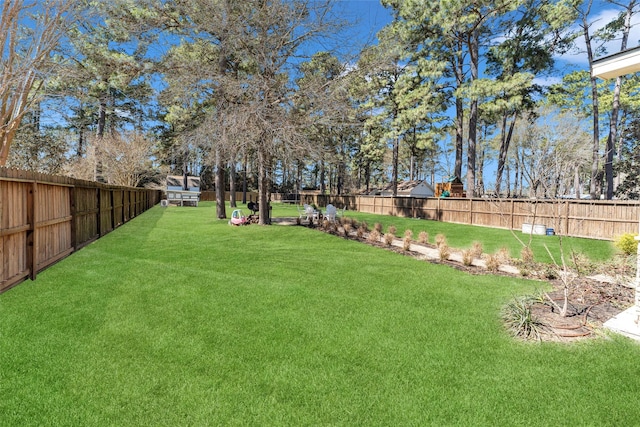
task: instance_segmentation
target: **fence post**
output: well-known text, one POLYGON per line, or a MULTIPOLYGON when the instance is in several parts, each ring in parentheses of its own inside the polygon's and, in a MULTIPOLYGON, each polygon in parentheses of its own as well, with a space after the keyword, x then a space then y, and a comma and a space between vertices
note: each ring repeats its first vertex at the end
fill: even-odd
POLYGON ((35 280, 37 273, 37 240, 36 236, 37 230, 36 200, 37 182, 33 180, 27 192, 27 217, 28 229, 26 233, 26 262, 29 269, 29 277, 31 280, 35 280))
POLYGON ((570 234, 569 233, 570 215, 570 208, 571 206, 569 202, 567 201, 565 201, 566 210, 565 219, 565 230, 561 230, 561 234, 562 233, 566 235, 570 234))
POLYGON ((115 195, 114 193, 115 191, 112 187, 109 191, 109 196, 111 207, 111 230, 115 230, 117 226, 116 214, 115 199, 115 195))
POLYGON ((76 212, 76 187, 77 183, 73 183, 75 184, 69 189, 70 217, 71 215, 70 233, 71 243, 73 252, 77 251, 77 220, 78 220, 76 212))
POLYGON ((102 198, 102 192, 100 187, 96 187, 95 189, 95 193, 97 198, 96 203, 97 201, 97 233, 99 237, 102 237, 104 233, 103 234, 102 220, 101 222, 102 216, 102 211, 103 207, 102 198))
POLYGON ((510 204, 510 222, 509 229, 512 230, 514 229, 514 210, 515 208, 513 199, 511 199, 510 204))

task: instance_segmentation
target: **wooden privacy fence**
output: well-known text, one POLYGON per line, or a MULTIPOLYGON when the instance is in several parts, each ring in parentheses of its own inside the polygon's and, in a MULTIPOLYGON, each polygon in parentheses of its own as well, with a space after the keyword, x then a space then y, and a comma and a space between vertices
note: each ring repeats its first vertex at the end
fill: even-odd
MULTIPOLYGON (((215 191, 202 191, 200 195, 200 201, 216 201, 216 195, 215 191)), ((256 202, 258 199, 258 193, 249 191, 246 194, 247 202, 252 201, 256 202)), ((243 192, 235 192, 235 198, 238 203, 242 202, 243 192)), ((225 191, 225 200, 229 202, 231 194, 229 191, 225 191)))
POLYGON ((362 196, 341 196, 302 194, 301 203, 315 204, 321 207, 331 203, 340 208, 362 212, 433 220, 447 222, 517 230, 521 230, 523 224, 540 225, 545 228, 553 228, 555 234, 567 236, 609 240, 626 233, 638 233, 640 216, 640 203, 636 201, 611 201, 553 200, 462 198, 429 198, 362 196))
POLYGON ((0 293, 28 278, 33 280, 40 271, 88 244, 159 203, 162 193, 157 190, 121 187, 57 176, 0 168, 0 265, 0 293))

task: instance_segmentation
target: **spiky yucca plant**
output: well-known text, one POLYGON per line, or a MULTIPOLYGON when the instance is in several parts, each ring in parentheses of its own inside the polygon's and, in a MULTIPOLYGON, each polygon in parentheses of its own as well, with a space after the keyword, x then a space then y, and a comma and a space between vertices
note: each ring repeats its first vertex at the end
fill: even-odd
POLYGON ((427 232, 425 231, 420 231, 418 238, 419 243, 424 244, 428 243, 429 236, 427 232))
POLYGON ((514 336, 522 338, 526 340, 540 340, 542 332, 544 328, 544 324, 534 317, 532 310, 532 305, 536 302, 536 298, 529 296, 515 298, 504 307, 502 311, 502 316, 505 323, 514 336))

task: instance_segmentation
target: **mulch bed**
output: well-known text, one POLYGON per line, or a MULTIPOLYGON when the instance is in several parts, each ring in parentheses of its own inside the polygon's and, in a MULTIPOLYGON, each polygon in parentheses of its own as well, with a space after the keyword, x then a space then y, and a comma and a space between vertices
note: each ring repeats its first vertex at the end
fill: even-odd
MULTIPOLYGON (((546 298, 542 298, 537 302, 531 305, 532 316, 541 324, 540 333, 537 339, 544 341, 554 341, 571 342, 578 340, 597 337, 605 322, 633 305, 635 301, 635 289, 627 285, 617 283, 607 280, 598 280, 578 275, 567 284, 568 300, 566 315, 562 315, 559 309, 546 298)), ((532 274, 526 278, 541 280, 552 285, 552 290, 545 293, 561 308, 564 303, 564 283, 559 279, 550 280, 541 275, 532 274)), ((471 274, 489 274, 510 275, 504 272, 490 272, 483 268, 468 266, 453 261, 429 260, 429 262, 448 265, 471 274)), ((425 259, 422 254, 410 251, 405 251, 400 248, 372 242, 365 239, 359 239, 352 235, 350 239, 405 255, 425 259)), ((317 229, 344 237, 344 233, 337 233, 333 230, 324 230, 321 226, 317 229)))

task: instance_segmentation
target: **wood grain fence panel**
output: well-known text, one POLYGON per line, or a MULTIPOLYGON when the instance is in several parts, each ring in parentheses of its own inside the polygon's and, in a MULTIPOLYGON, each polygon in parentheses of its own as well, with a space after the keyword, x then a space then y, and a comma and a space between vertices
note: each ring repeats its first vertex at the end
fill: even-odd
POLYGON ((32 188, 31 183, 19 181, 15 182, 2 180, 0 184, 0 200, 2 198, 0 218, 0 240, 2 256, 2 263, 0 281, 0 290, 6 289, 27 277, 30 273, 28 262, 27 246, 28 242, 27 235, 32 232, 34 224, 29 223, 28 202, 28 195, 32 188))
POLYGON ((121 225, 126 221, 124 212, 125 208, 124 199, 125 190, 112 190, 113 210, 113 224, 115 228, 121 225))
POLYGON ((440 216, 439 221, 466 224, 471 224, 470 207, 470 200, 461 198, 442 198, 440 204, 440 216))
POLYGON ((56 185, 51 185, 40 183, 37 187, 35 206, 35 213, 36 223, 34 245, 35 266, 36 270, 40 270, 66 256, 72 252, 74 245, 71 238, 71 232, 73 219, 71 211, 71 187, 56 185))
POLYGON ((111 192, 104 188, 100 188, 98 191, 99 196, 98 206, 99 204, 99 235, 102 236, 112 231, 113 230, 112 213, 112 207, 111 192))
POLYGON ((396 198, 390 198, 393 205, 393 211, 396 216, 403 217, 407 217, 411 218, 414 217, 415 212, 414 207, 414 198, 404 197, 400 197, 396 198))
POLYGON ((127 189, 122 191, 122 221, 125 223, 132 219, 131 212, 131 190, 127 189))
POLYGON ((476 225, 517 230, 521 230, 524 223, 543 225, 547 228, 553 228, 556 234, 568 236, 611 240, 624 233, 639 233, 640 203, 636 201, 588 201, 559 199, 554 200, 506 199, 425 198, 427 199, 399 197, 394 202, 391 197, 370 196, 366 195, 354 196, 311 195, 302 193, 300 197, 306 204, 319 199, 318 207, 331 203, 339 207, 348 205, 348 209, 367 213, 406 216, 456 223, 476 225))
MULTIPOLYGON (((122 187, 113 187, 98 183, 5 168, 0 168, 0 292, 6 290, 29 277, 35 279, 36 273, 110 231, 124 222, 125 212, 122 204, 124 191, 129 190, 122 187)), ((153 190, 133 189, 134 204, 128 210, 130 218, 159 203, 162 192, 153 190), (156 202, 145 206, 145 201, 156 202)))
POLYGON ((98 222, 98 206, 97 189, 88 187, 76 187, 74 194, 76 210, 75 216, 76 238, 74 245, 78 249, 93 241, 99 237, 98 222))
POLYGON ((130 206, 130 216, 131 218, 135 218, 139 213, 141 211, 140 206, 140 199, 139 195, 140 195, 139 191, 135 190, 131 190, 131 194, 132 202, 130 206))
POLYGON ((472 205, 470 210, 471 214, 471 223, 474 225, 498 228, 510 228, 511 224, 511 205, 508 200, 502 201, 497 201, 486 199, 472 199, 470 202, 472 205))

